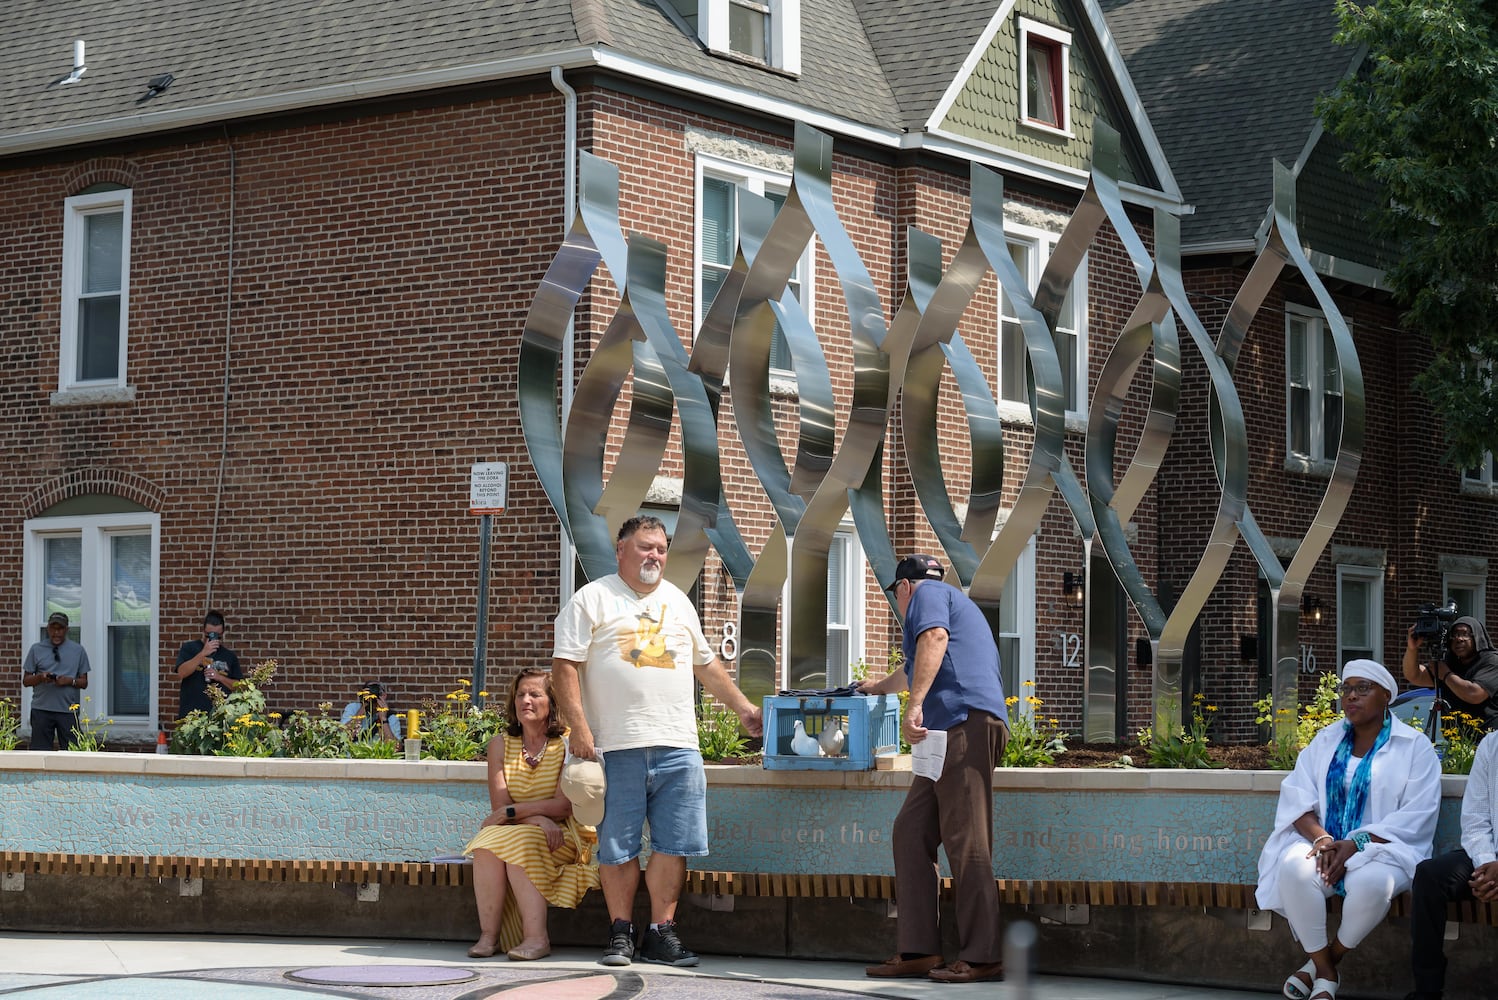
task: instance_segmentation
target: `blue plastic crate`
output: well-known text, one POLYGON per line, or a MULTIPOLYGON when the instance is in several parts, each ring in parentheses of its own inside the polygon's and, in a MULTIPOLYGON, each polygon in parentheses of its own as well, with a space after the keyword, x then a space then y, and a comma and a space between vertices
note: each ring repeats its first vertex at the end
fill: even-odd
POLYGON ((763 766, 767 769, 872 770, 876 755, 899 752, 900 714, 898 697, 893 695, 853 695, 844 697, 811 697, 767 696, 763 705, 763 766), (795 723, 799 719, 808 735, 816 739, 825 728, 841 725, 846 736, 842 752, 839 756, 805 756, 795 753, 791 745, 795 723))

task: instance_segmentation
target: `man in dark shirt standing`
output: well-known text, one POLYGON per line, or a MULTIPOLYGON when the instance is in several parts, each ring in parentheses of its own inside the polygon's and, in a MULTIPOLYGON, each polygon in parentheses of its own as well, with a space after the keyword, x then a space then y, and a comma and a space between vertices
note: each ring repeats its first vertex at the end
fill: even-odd
POLYGON ((1434 688, 1451 711, 1461 711, 1483 719, 1490 730, 1498 728, 1498 654, 1484 625, 1475 618, 1463 616, 1457 619, 1450 628, 1447 651, 1430 666, 1419 662, 1424 639, 1415 636, 1413 625, 1409 629, 1402 667, 1405 680, 1417 687, 1434 688))
POLYGON ((224 644, 223 637, 226 630, 225 619, 221 612, 209 610, 202 621, 203 639, 187 642, 180 648, 176 660, 177 675, 181 681, 179 703, 178 720, 195 710, 211 711, 212 703, 208 695, 208 683, 214 683, 226 692, 233 690, 243 675, 238 656, 224 644))

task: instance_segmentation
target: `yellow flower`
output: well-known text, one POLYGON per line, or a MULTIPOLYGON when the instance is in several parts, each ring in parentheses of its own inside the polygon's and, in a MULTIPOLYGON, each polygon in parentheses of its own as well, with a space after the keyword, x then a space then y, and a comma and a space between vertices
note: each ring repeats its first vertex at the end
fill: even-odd
POLYGON ((70 706, 70 711, 76 712, 80 709, 80 705, 76 703, 70 706))
POLYGON ((1212 705, 1206 705, 1206 711, 1211 712, 1218 712, 1218 706, 1212 705))
POLYGON ((1020 700, 1018 696, 1010 696, 1006 698, 1006 705, 1011 707, 1017 704, 1020 700))
POLYGON ((450 692, 445 695, 446 700, 456 700, 458 697, 458 692, 450 692))
POLYGON ((1033 687, 1036 686, 1036 682, 1032 680, 1026 680, 1022 682, 1023 686, 1033 687))
POLYGON ((461 686, 467 687, 471 686, 471 681, 464 679, 459 679, 458 682, 461 686))
POLYGON ((267 716, 271 719, 279 719, 283 717, 282 713, 276 712, 270 712, 267 716))
POLYGON ((489 692, 487 690, 479 691, 479 696, 486 698, 489 696, 489 692))

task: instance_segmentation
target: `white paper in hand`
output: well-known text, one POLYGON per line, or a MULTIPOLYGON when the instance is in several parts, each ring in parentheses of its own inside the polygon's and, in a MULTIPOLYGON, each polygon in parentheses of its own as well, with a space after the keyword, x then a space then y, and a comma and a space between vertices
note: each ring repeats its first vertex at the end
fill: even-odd
POLYGON ((947 732, 938 730, 928 730, 926 738, 920 742, 912 745, 912 770, 914 775, 935 781, 939 779, 942 773, 947 745, 947 732))

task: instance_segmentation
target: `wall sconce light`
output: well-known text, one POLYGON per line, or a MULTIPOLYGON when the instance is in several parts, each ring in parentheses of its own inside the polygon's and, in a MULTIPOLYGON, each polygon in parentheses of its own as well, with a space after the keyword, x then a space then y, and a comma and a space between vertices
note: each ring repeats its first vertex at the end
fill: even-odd
POLYGON ((1077 604, 1083 603, 1085 596, 1085 572, 1064 572, 1063 577, 1063 596, 1072 603, 1077 604))
POLYGON ((1320 598, 1309 595, 1303 595, 1301 602, 1301 612, 1300 619, 1302 624, 1320 624, 1322 619, 1322 607, 1320 598))

